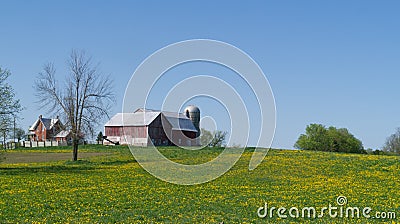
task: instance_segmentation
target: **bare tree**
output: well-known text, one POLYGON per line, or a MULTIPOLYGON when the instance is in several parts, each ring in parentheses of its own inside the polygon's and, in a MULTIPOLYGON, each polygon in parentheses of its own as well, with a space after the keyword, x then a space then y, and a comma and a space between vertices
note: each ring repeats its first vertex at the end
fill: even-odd
POLYGON ((56 70, 51 62, 44 66, 43 72, 39 73, 38 77, 35 83, 36 94, 42 106, 46 107, 52 112, 63 115, 67 122, 65 125, 71 132, 73 151, 73 160, 76 161, 78 157, 78 151, 79 141, 85 133, 93 135, 94 129, 101 122, 104 117, 109 117, 108 115, 114 96, 112 89, 112 84, 110 80, 99 74, 97 67, 92 65, 91 58, 86 56, 84 52, 72 51, 68 63, 69 72, 62 88, 59 87, 55 77, 56 70))
POLYGON ((386 140, 385 144, 383 147, 383 151, 388 152, 390 152, 400 154, 400 128, 397 128, 396 132, 388 137, 386 140))

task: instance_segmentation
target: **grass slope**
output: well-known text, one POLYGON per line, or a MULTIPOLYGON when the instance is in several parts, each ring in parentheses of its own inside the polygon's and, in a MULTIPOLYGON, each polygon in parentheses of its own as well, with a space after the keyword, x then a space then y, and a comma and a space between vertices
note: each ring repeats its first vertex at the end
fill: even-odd
MULTIPOLYGON (((252 152, 247 150, 234 167, 220 178, 204 184, 191 186, 180 186, 161 181, 150 175, 137 164, 127 148, 86 147, 81 151, 90 152, 108 152, 108 156, 90 157, 77 162, 65 161, 57 161, 41 163, 0 164, 0 223, 23 223, 28 222, 57 223, 166 223, 279 223, 283 222, 342 223, 372 223, 378 219, 354 218, 332 218, 327 215, 321 218, 278 218, 276 213, 272 218, 268 217, 262 219, 257 216, 257 209, 266 202, 269 206, 290 208, 294 206, 300 209, 306 206, 312 206, 318 209, 329 205, 336 206, 336 197, 347 196, 348 206, 370 207, 374 210, 369 214, 374 215, 376 211, 393 211, 400 217, 400 168, 399 157, 282 150, 271 150, 261 165, 252 171, 247 170, 252 152)), ((221 149, 210 149, 183 152, 176 148, 165 148, 161 150, 164 155, 178 162, 190 164, 208 161, 218 155, 221 149)), ((399 217, 396 219, 381 219, 379 223, 400 221, 399 217)), ((68 149, 54 148, 50 152, 69 152, 68 149)), ((50 149, 36 149, 32 152, 49 152, 50 149)))

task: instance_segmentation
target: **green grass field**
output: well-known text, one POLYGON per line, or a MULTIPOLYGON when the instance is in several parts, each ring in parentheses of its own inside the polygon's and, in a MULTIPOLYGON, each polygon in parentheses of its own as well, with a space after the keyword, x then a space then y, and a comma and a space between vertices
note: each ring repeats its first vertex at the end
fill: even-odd
MULTIPOLYGON (((0 223, 153 223, 273 223, 290 222, 307 223, 400 223, 400 158, 395 156, 362 155, 283 150, 270 150, 263 163, 252 172, 247 169, 252 154, 251 150, 246 150, 242 157, 232 169, 216 180, 203 184, 191 186, 181 186, 160 181, 145 171, 136 162, 126 147, 85 146, 79 152, 100 152, 106 154, 95 154, 75 162, 54 158, 53 161, 30 163, 0 163, 0 223), (365 218, 361 213, 359 218, 332 217, 325 213, 323 217, 311 218, 301 218, 301 210, 305 207, 315 207, 318 216, 322 207, 338 206, 336 200, 338 196, 346 196, 347 204, 342 206, 344 210, 348 207, 371 207, 370 218, 365 218), (259 218, 256 211, 266 203, 270 207, 298 208, 300 218, 292 218, 286 210, 287 218, 280 218, 274 209, 272 217, 259 218), (376 219, 376 212, 387 215, 394 211, 396 218, 376 219)), ((163 148, 161 153, 178 162, 189 164, 209 161, 220 153, 221 149, 205 149, 197 151, 183 151, 177 148, 163 148)), ((40 149, 8 151, 5 156, 9 159, 18 153, 32 152, 37 153, 60 153, 71 152, 66 148, 40 149)))

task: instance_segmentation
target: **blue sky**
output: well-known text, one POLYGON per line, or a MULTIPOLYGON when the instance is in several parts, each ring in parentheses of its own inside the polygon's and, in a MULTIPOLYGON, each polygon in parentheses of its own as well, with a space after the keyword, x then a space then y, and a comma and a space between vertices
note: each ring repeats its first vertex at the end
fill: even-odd
MULTIPOLYGON (((100 71, 113 77, 117 101, 112 114, 121 111, 125 87, 135 69, 144 59, 157 50, 175 42, 189 39, 206 38, 227 42, 241 49, 251 56, 263 70, 270 83, 275 97, 277 112, 276 132, 273 147, 292 148, 299 134, 303 132, 307 124, 316 123, 348 128, 354 135, 363 141, 365 147, 378 148, 382 146, 386 138, 400 126, 400 110, 398 85, 400 80, 400 2, 396 1, 253 1, 249 3, 229 1, 199 1, 186 3, 182 1, 32 1, 0 1, 0 67, 12 70, 10 81, 26 109, 22 114, 21 126, 25 128, 32 124, 38 115, 45 112, 36 106, 33 85, 36 76, 46 62, 54 62, 61 79, 65 76, 67 58, 72 49, 83 49, 92 56, 95 62, 100 62, 100 71)), ((196 66, 187 66, 185 72, 196 74, 196 66)), ((212 110, 203 106, 202 111, 212 110)))

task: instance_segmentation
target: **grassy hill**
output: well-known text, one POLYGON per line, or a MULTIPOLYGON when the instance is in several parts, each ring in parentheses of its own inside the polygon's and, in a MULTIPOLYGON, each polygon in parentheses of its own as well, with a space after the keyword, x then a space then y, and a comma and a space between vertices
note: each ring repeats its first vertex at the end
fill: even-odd
MULTIPOLYGON (((223 176, 213 181, 203 184, 191 186, 181 186, 160 181, 145 171, 134 159, 126 147, 107 148, 102 146, 86 146, 80 152, 103 152, 96 156, 88 157, 76 162, 62 160, 37 163, 0 163, 0 223, 30 222, 53 223, 108 223, 112 222, 135 223, 220 223, 279 223, 283 222, 316 223, 396 223, 400 221, 400 158, 395 156, 362 155, 284 150, 270 150, 263 163, 253 171, 247 170, 252 153, 247 149, 235 166, 223 176), (337 206, 337 218, 331 217, 326 209, 322 217, 302 217, 302 209, 312 207, 316 208, 317 216, 321 214, 321 208, 337 206), (345 212, 348 207, 360 209, 360 218, 345 217, 345 212), (268 215, 264 219, 257 216, 257 209, 268 204, 268 215), (287 218, 279 218, 276 210, 280 207, 286 208, 287 218), (339 207, 337 200, 340 195, 346 197, 347 203, 339 207), (362 209, 370 206, 369 219, 362 216, 362 209), (389 217, 395 214, 396 218, 378 219, 384 214, 389 217), (290 217, 289 208, 294 216, 299 210, 299 218, 290 217), (275 207, 271 218, 269 214, 271 207, 275 207)), ((163 154, 180 163, 191 164, 209 161, 220 153, 222 149, 205 149, 197 151, 185 151, 171 147, 161 149, 163 154)), ((62 148, 40 149, 7 152, 6 157, 12 157, 14 153, 42 153, 44 157, 49 152, 65 153, 71 150, 62 148)))

